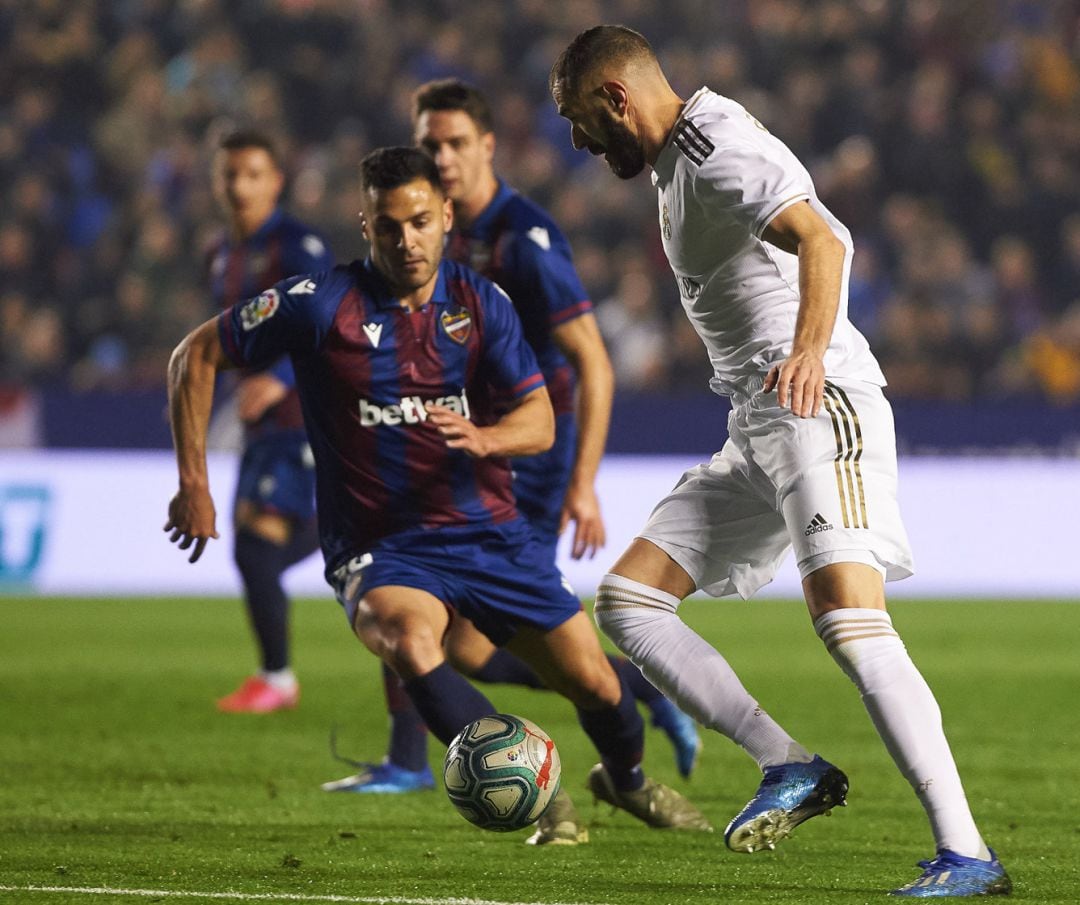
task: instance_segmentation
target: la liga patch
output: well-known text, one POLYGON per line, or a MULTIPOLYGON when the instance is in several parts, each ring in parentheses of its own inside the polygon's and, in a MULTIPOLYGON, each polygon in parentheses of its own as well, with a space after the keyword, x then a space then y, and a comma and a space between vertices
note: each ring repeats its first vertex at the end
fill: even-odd
POLYGON ((280 297, 276 289, 271 289, 264 292, 244 305, 240 312, 241 323, 244 331, 250 331, 273 316, 280 307, 280 297))

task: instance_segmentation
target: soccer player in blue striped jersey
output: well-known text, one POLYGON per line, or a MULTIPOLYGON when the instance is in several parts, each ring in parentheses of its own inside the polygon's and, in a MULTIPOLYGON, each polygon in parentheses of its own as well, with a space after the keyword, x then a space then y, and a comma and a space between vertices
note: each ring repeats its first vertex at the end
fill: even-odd
MULTIPOLYGON (((244 445, 234 504, 235 539, 234 558, 243 581, 247 611, 260 654, 260 673, 247 678, 238 689, 216 702, 221 711, 265 713, 296 706, 300 690, 289 659, 289 601, 281 582, 284 571, 319 549, 314 517, 314 470, 302 420, 292 365, 284 356, 261 368, 244 369, 235 388, 237 411, 244 428, 244 445)), ((213 191, 227 219, 227 229, 209 251, 209 281, 215 302, 224 309, 255 296, 287 277, 330 269, 334 261, 322 237, 278 207, 284 179, 276 148, 266 135, 253 131, 237 131, 224 137, 213 159, 213 191)))
MULTIPOLYGON (((362 161, 363 230, 371 245, 370 258, 325 273, 288 280, 197 328, 176 349, 169 365, 170 411, 180 482, 164 529, 195 562, 217 530, 205 463, 205 440, 215 378, 220 369, 266 364, 285 354, 290 355, 315 461, 319 528, 327 575, 358 638, 402 678, 405 691, 431 731, 446 744, 467 724, 496 710, 488 699, 451 668, 441 643, 459 613, 497 644, 508 646, 577 707, 580 721, 602 758, 589 777, 595 792, 652 826, 708 830, 707 820, 680 794, 645 777, 641 767, 644 728, 626 684, 612 669, 581 606, 513 503, 509 457, 543 452, 554 440, 554 418, 542 374, 508 298, 497 287, 464 266, 441 259, 453 213, 432 160, 414 148, 375 150, 362 161)), ((562 791, 554 815, 573 811, 562 791)), ((557 825, 544 841, 557 841, 557 825)))
MULTIPOLYGON (((425 83, 414 94, 413 117, 416 143, 435 160, 445 191, 453 203, 455 220, 446 251, 447 257, 465 263, 502 287, 510 296, 545 377, 556 418, 556 443, 545 453, 513 460, 514 492, 518 507, 554 560, 560 531, 572 523, 571 557, 592 556, 604 541, 604 527, 594 482, 605 444, 613 391, 613 374, 589 299, 574 266, 569 244, 549 214, 498 178, 492 166, 495 142, 489 105, 479 89, 453 78, 425 83)), ((389 751, 381 763, 359 764, 359 773, 322 785, 327 792, 396 793, 432 787, 423 725, 392 674, 383 674, 391 725, 389 751)), ((506 650, 497 650, 483 635, 462 621, 455 625, 450 644, 451 662, 468 676, 483 681, 542 687, 535 673, 506 650)), ((672 705, 626 658, 617 657, 612 664, 624 675, 636 699, 649 709, 653 722, 672 740, 680 773, 689 776, 701 747, 695 722, 672 705)))

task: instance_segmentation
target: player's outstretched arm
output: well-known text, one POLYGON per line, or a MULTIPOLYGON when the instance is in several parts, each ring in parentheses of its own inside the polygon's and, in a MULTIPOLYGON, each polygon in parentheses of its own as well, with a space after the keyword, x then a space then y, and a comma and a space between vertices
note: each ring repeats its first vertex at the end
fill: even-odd
POLYGON ((570 551, 572 558, 592 557, 606 542, 606 532, 595 487, 596 475, 605 449, 614 392, 614 373, 594 315, 586 313, 557 327, 552 335, 574 369, 578 379, 577 415, 578 431, 575 459, 560 519, 560 532, 573 520, 574 533, 570 551))
POLYGON ((785 361, 771 369, 763 386, 766 392, 777 389, 779 405, 790 407, 793 414, 803 418, 816 416, 822 405, 825 379, 824 356, 830 341, 838 311, 847 247, 833 232, 825 220, 806 203, 796 203, 780 212, 763 231, 763 238, 783 250, 798 256, 800 301, 791 354, 785 361))
POLYGON ((209 488, 206 458, 206 438, 217 372, 231 366, 220 343, 216 318, 208 321, 189 334, 174 350, 168 366, 169 419, 177 458, 179 489, 169 504, 168 519, 163 530, 172 532, 170 539, 184 551, 195 544, 188 562, 194 563, 199 559, 209 539, 218 537, 215 511, 209 488))
POLYGON ((507 457, 534 455, 550 448, 554 441, 554 416, 546 387, 541 386, 522 397, 514 408, 493 425, 480 427, 458 413, 441 406, 431 406, 428 410, 428 418, 437 428, 450 448, 463 450, 474 457, 502 456, 507 457))

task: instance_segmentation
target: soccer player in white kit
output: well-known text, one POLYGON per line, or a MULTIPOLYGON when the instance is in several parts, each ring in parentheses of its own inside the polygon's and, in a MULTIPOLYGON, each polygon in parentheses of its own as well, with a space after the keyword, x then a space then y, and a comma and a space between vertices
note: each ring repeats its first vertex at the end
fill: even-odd
POLYGON ((685 473, 598 588, 594 614, 600 627, 655 685, 700 722, 730 737, 754 758, 765 775, 757 793, 724 831, 728 848, 745 853, 773 847, 798 824, 845 801, 848 779, 838 768, 803 748, 757 704, 721 655, 677 617, 678 605, 692 591, 747 597, 770 581, 789 547, 794 549, 813 626, 831 655, 857 687, 876 729, 928 814, 938 851, 917 879, 892 894, 919 897, 1009 893, 1010 878, 975 826, 942 726, 938 705, 893 627, 885 605, 884 582, 910 576, 913 563, 897 504, 895 433, 883 375, 866 342, 846 317, 851 234, 818 200, 810 176, 790 150, 738 104, 703 87, 685 102, 670 87, 646 38, 623 26, 598 26, 580 33, 558 57, 549 84, 560 114, 570 121, 573 146, 603 156, 617 176, 629 180, 649 165, 658 194, 660 230, 686 313, 704 343, 713 367, 712 389, 732 398, 728 442, 710 461, 685 473))

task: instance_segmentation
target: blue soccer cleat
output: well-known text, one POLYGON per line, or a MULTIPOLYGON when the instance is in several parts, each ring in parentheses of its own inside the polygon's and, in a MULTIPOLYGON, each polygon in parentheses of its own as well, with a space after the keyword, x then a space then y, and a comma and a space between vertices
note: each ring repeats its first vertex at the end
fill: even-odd
POLYGON ((743 809, 729 824, 725 831, 725 842, 732 851, 746 853, 775 848, 776 843, 788 836, 799 824, 822 813, 828 814, 834 806, 845 806, 849 780, 843 772, 816 754, 810 763, 790 763, 767 768, 757 793, 743 809))
POLYGON ((359 773, 334 781, 321 784, 321 790, 331 792, 346 792, 380 794, 393 794, 434 789, 434 778, 429 766, 425 766, 422 770, 412 771, 387 762, 377 764, 363 764, 359 773))
POLYGON ((648 705, 652 715, 652 725, 660 729, 667 735, 674 747, 677 767, 681 777, 688 778, 693 770, 702 745, 696 722, 665 697, 659 697, 648 705))
POLYGON ((990 850, 991 859, 987 861, 960 855, 950 850, 945 849, 938 852, 934 860, 917 862, 924 871, 916 880, 889 893, 893 896, 920 897, 958 897, 984 895, 1008 895, 1012 889, 1011 881, 994 852, 990 850))

